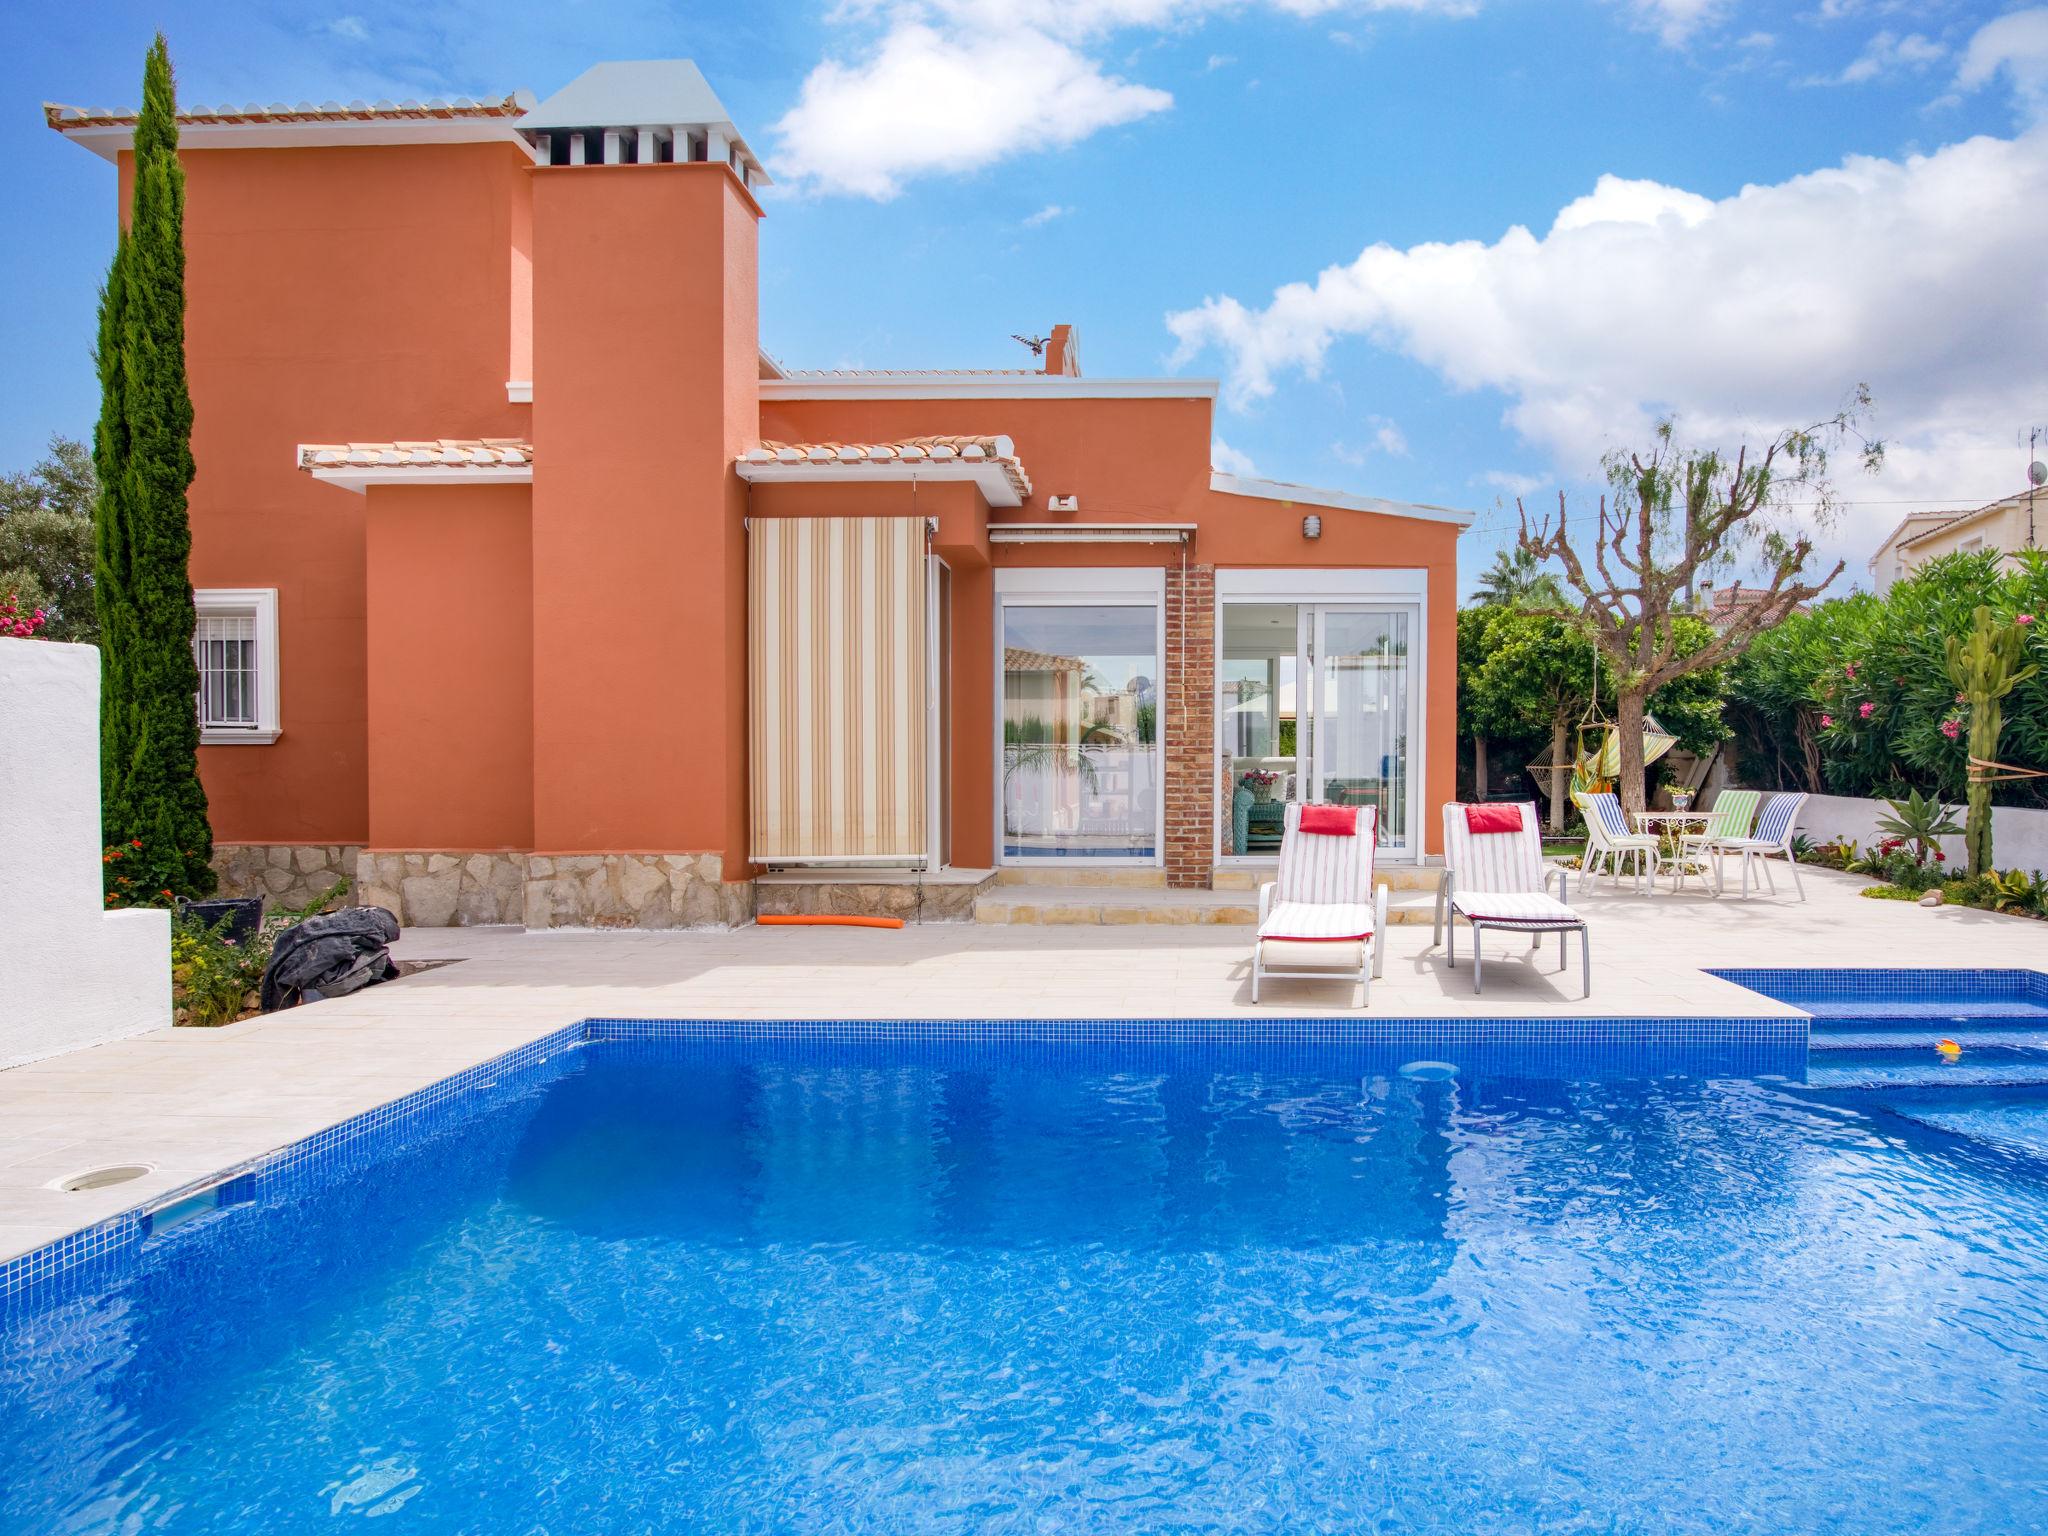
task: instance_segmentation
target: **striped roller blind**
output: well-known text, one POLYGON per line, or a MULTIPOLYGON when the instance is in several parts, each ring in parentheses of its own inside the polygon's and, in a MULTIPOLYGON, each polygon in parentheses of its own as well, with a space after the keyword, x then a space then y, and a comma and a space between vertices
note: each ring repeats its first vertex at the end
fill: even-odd
POLYGON ((755 862, 920 861, 927 855, 926 534, 922 517, 756 518, 749 531, 749 663, 751 856, 755 862))

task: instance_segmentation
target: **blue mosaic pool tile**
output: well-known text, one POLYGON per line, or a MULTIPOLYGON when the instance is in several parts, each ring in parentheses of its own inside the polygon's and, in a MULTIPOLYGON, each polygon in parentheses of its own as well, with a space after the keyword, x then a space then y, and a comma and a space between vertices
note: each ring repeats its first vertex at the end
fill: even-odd
POLYGON ((537 1093, 595 1049, 613 1055, 673 1058, 678 1050, 771 1055, 778 1059, 841 1061, 881 1056, 897 1064, 1102 1071, 1156 1066, 1164 1057, 1181 1066, 1212 1063, 1220 1068, 1390 1071, 1415 1058, 1449 1059, 1466 1074, 1555 1078, 1666 1076, 1799 1076, 1809 1046, 1807 1018, 1400 1018, 1338 1016, 1276 1019, 884 1020, 863 1021, 594 1019, 576 1023, 240 1166, 205 1176, 135 1208, 0 1265, 0 1314, 114 1284, 131 1272, 151 1235, 149 1215, 232 1178, 250 1195, 292 1195, 460 1126, 510 1097, 537 1093))
POLYGON ((1890 1015, 1912 1005, 1931 1009, 1948 1004, 1966 1004, 1971 1014, 1982 1015, 1992 1009, 2011 1015, 2048 1011, 2048 977, 2029 969, 2007 968, 1715 968, 1707 973, 1807 1011, 1869 1015, 1872 1003, 1884 1005, 1880 1011, 1890 1015))

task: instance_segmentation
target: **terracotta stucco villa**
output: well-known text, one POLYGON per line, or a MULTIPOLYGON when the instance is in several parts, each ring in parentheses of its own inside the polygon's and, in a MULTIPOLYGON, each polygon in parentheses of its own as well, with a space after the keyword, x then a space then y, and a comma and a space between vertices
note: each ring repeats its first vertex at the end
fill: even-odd
MULTIPOLYGON (((661 62, 596 66, 551 99, 193 109, 185 113, 190 378, 196 407, 192 574, 201 609, 202 767, 229 886, 281 893, 344 872, 409 922, 664 926, 745 921, 771 870, 848 880, 880 870, 951 871, 949 891, 998 866, 1163 870, 1169 885, 1204 887, 1218 868, 1271 862, 1286 797, 1376 804, 1392 860, 1423 857, 1453 776, 1455 541, 1470 515, 1215 473, 1210 461, 1215 384, 1185 379, 1089 379, 1069 327, 1055 327, 1034 370, 805 373, 783 369, 761 352, 757 312, 760 164, 692 64, 661 62)), ((53 128, 118 164, 126 206, 133 115, 50 107, 53 128)))

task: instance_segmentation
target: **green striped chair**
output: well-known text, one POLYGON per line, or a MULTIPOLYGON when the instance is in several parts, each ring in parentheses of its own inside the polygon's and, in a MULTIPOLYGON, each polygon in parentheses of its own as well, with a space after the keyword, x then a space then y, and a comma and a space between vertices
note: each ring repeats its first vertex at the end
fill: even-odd
MULTIPOLYGON (((1759 791, 1733 789, 1720 792, 1710 810, 1704 831, 1686 834, 1680 841, 1686 857, 1704 860, 1715 852, 1716 845, 1740 841, 1750 837, 1761 797, 1759 791)), ((1720 862, 1717 856, 1714 860, 1716 895, 1721 894, 1723 887, 1720 862)))

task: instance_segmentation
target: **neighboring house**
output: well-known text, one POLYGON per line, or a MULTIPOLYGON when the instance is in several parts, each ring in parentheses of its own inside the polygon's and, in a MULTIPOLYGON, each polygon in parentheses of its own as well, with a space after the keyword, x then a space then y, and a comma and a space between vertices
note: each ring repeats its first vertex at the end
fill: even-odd
MULTIPOLYGON (((1710 586, 1702 588, 1698 605, 1699 615, 1704 618, 1717 630, 1726 629, 1742 614, 1754 608, 1768 596, 1768 590, 1738 586, 1717 589, 1710 586)), ((1788 611, 1792 614, 1803 614, 1809 611, 1808 604, 1798 603, 1788 611)))
POLYGON ((1904 518, 1869 559, 1873 591, 1881 596, 1893 583, 1939 556, 1988 550, 2002 552, 2007 558, 1999 563, 2011 567, 2018 551, 2040 546, 2048 537, 2048 496, 2033 487, 1971 511, 1941 511, 1916 513, 1904 518))
MULTIPOLYGON (((230 884, 279 890, 340 868, 407 921, 656 926, 745 920, 763 869, 986 868, 1003 862, 1161 866, 1174 886, 1207 886, 1228 842, 1237 729, 1218 709, 1219 682, 1253 666, 1275 688, 1314 675, 1297 765, 1301 793, 1378 805, 1395 858, 1421 858, 1452 792, 1457 537, 1471 514, 1220 474, 1211 468, 1213 381, 1084 377, 1071 327, 1055 327, 1038 370, 792 372, 761 353, 757 332, 760 165, 693 64, 600 64, 550 99, 187 110, 180 119, 187 181, 188 353, 195 406, 192 571, 201 610, 203 774, 230 884), (1030 792, 1004 783, 1004 724, 1055 699, 1065 719, 1098 724, 1070 754, 1037 753, 1030 792)), ((50 107, 51 127, 132 173, 132 115, 50 107)))

